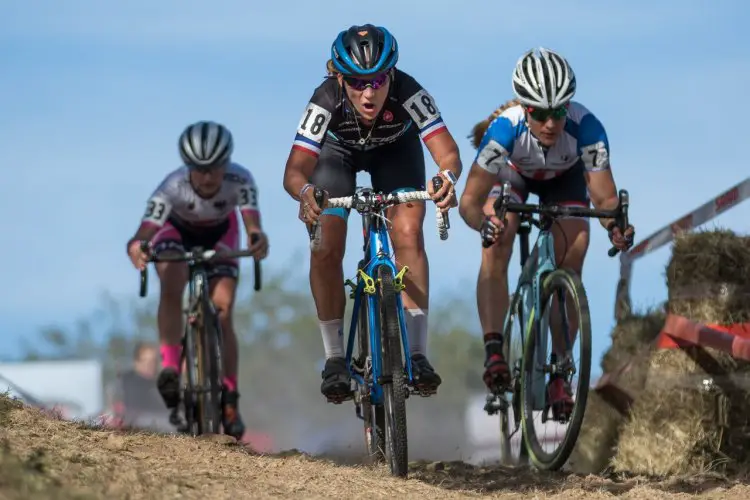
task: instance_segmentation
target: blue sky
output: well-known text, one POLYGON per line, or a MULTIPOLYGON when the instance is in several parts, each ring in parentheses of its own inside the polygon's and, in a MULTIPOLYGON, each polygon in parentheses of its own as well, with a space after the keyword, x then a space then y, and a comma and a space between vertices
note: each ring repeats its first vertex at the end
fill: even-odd
MULTIPOLYGON (((282 172, 301 112, 323 75, 331 41, 339 31, 353 24, 370 22, 387 26, 396 36, 401 47, 400 68, 416 77, 433 95, 458 142, 467 172, 475 154, 466 137, 473 125, 511 96, 510 79, 515 60, 529 47, 542 45, 558 50, 569 59, 578 77, 577 99, 592 110, 608 129, 615 180, 631 192, 631 215, 642 237, 747 176, 743 143, 750 102, 744 97, 750 76, 749 44, 746 38, 747 3, 737 1, 701 2, 694 0, 654 2, 539 1, 534 3, 469 0, 460 3, 382 0, 368 4, 341 1, 264 3, 228 0, 214 6, 191 0, 111 2, 39 0, 7 3, 0 21, 1 72, 0 87, 0 166, 0 209, 4 214, 2 253, 7 292, 0 303, 0 359, 18 355, 18 341, 51 322, 69 323, 88 313, 101 290, 126 298, 137 296, 137 275, 124 254, 124 244, 138 224, 146 198, 167 172, 178 166, 176 137, 187 123, 200 119, 220 120, 231 128, 237 141, 235 159, 250 168, 259 183, 263 220, 272 244, 266 267, 283 268, 308 244, 305 230, 296 218, 297 206, 282 189, 282 172)), ((466 227, 455 211, 449 241, 439 241, 431 218, 425 225, 433 294, 431 308, 450 306, 440 298, 460 290, 473 297, 480 253, 478 236, 466 227)), ((608 258, 606 233, 595 224, 584 276, 593 316, 595 358, 607 347, 619 261, 608 258)), ((667 297, 662 273, 670 252, 663 249, 636 263, 632 290, 635 306, 645 306, 667 297)), ((744 205, 716 220, 738 231, 748 230, 744 205)), ((352 230, 345 265, 351 270, 358 259, 359 231, 352 230)), ((307 260, 299 272, 301 286, 307 286, 307 260)), ((477 318, 466 319, 479 333, 477 318)), ((515 260, 511 280, 517 276, 515 260)))

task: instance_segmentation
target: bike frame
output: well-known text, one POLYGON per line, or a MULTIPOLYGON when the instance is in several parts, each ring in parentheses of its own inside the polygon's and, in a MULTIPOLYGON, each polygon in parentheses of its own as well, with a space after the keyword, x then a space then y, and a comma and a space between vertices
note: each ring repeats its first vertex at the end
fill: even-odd
MULTIPOLYGON (((520 237, 522 264, 522 269, 515 292, 522 297, 521 304, 524 319, 526 323, 522 329, 522 346, 526 345, 526 340, 531 331, 536 332, 538 349, 536 349, 535 370, 543 374, 543 370, 538 369, 546 364, 546 352, 548 340, 545 327, 537 313, 542 310, 541 297, 542 281, 547 274, 557 269, 554 247, 554 238, 550 230, 553 222, 549 217, 542 215, 540 219, 540 227, 537 239, 530 253, 528 251, 529 236, 531 223, 523 220, 518 232, 520 237)), ((540 385, 534 392, 534 410, 543 410, 545 403, 545 388, 540 385)), ((570 350, 570 340, 566 334, 565 342, 566 352, 570 350)), ((510 320, 510 310, 506 313, 505 322, 505 328, 510 320)))
MULTIPOLYGON (((370 400, 373 405, 383 405, 383 390, 380 382, 383 374, 382 357, 382 337, 381 332, 379 299, 376 292, 369 293, 364 290, 366 285, 374 286, 374 279, 380 266, 390 267, 395 278, 399 273, 390 257, 391 249, 385 219, 381 213, 375 214, 362 214, 364 241, 363 248, 365 255, 365 268, 360 270, 365 276, 360 273, 354 293, 354 301, 346 351, 346 362, 352 376, 358 384, 363 386, 367 383, 361 375, 352 370, 351 365, 360 309, 364 296, 368 306, 368 321, 370 352, 372 359, 372 369, 373 381, 370 387, 370 400)), ((397 311, 401 333, 405 366, 409 383, 413 383, 410 350, 400 290, 396 290, 397 311)))

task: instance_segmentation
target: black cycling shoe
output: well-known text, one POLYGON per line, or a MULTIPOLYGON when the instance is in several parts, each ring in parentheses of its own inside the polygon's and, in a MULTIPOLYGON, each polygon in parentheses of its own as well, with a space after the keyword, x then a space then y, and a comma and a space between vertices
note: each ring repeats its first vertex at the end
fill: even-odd
POLYGON ((331 402, 337 404, 352 398, 350 375, 345 359, 340 357, 335 357, 326 360, 325 366, 322 375, 323 381, 321 384, 321 393, 331 402))
POLYGON ((421 396, 428 396, 436 393, 438 388, 442 382, 441 378, 436 372, 425 356, 422 354, 415 354, 411 356, 412 368, 412 372, 414 380, 414 386, 421 396))
POLYGON ((228 391, 225 387, 222 396, 222 422, 224 433, 240 441, 245 432, 245 426, 240 414, 238 405, 239 393, 236 391, 228 391))
POLYGON ((159 375, 157 382, 157 388, 167 408, 172 409, 176 408, 178 406, 180 399, 180 378, 178 373, 174 368, 168 367, 163 369, 159 375))

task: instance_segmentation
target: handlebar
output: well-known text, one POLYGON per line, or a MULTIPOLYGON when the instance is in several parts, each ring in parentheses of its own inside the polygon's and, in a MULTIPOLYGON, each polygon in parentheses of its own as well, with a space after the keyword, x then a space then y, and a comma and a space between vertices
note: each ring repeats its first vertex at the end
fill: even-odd
MULTIPOLYGON (((549 218, 570 217, 603 218, 613 218, 616 225, 624 231, 629 225, 628 211, 629 205, 629 192, 623 189, 618 192, 618 206, 614 209, 607 210, 584 207, 549 204, 544 205, 538 204, 514 203, 510 202, 511 187, 509 181, 504 181, 501 192, 493 205, 495 213, 503 222, 507 212, 516 213, 525 215, 538 214, 549 218)), ((613 257, 621 251, 613 246, 608 251, 608 256, 613 257)), ((528 219, 538 227, 539 223, 532 219, 528 219)), ((485 248, 491 245, 483 241, 482 243, 485 248)))
MULTIPOLYGON (((315 187, 314 195, 318 206, 324 206, 328 208, 340 208, 353 209, 362 214, 378 212, 390 207, 403 203, 432 200, 431 196, 428 191, 395 192, 386 194, 374 192, 369 189, 358 189, 353 196, 330 198, 326 202, 323 198, 325 194, 320 188, 315 187)), ((450 226, 448 214, 441 211, 439 207, 436 207, 437 230, 441 240, 447 240, 450 226)), ((321 240, 321 234, 319 221, 315 221, 308 229, 311 250, 315 251, 319 248, 321 240)), ((435 176, 432 180, 435 191, 439 190, 443 184, 443 179, 439 176, 435 176)))
MULTIPOLYGON (((158 256, 150 255, 147 262, 182 262, 189 261, 193 263, 203 263, 208 262, 214 259, 231 259, 247 257, 252 257, 250 250, 218 251, 211 249, 204 249, 200 247, 195 247, 189 251, 184 251, 177 255, 158 256)), ((147 267, 140 271, 140 289, 139 293, 140 297, 146 297, 148 289, 148 269, 147 267)), ((260 291, 262 282, 261 279, 261 267, 259 259, 254 259, 254 291, 260 291)), ((140 245, 142 252, 149 252, 149 242, 143 240, 140 245)), ((260 237, 256 234, 252 234, 250 243, 255 245, 260 237)))

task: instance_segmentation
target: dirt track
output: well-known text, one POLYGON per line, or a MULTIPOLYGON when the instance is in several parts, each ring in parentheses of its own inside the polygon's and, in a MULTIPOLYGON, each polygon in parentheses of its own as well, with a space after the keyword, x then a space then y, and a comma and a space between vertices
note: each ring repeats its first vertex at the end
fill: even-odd
POLYGON ((408 481, 391 478, 385 469, 345 466, 295 453, 267 456, 257 455, 222 436, 199 439, 143 434, 129 434, 97 429, 48 417, 37 411, 23 408, 0 395, 0 499, 137 498, 227 499, 232 498, 393 498, 397 497, 442 499, 457 498, 555 498, 563 499, 624 498, 686 498, 690 497, 738 499, 750 498, 750 487, 738 481, 716 478, 654 482, 639 478, 620 479, 536 473, 528 470, 475 467, 457 462, 445 463, 414 464, 408 481))

